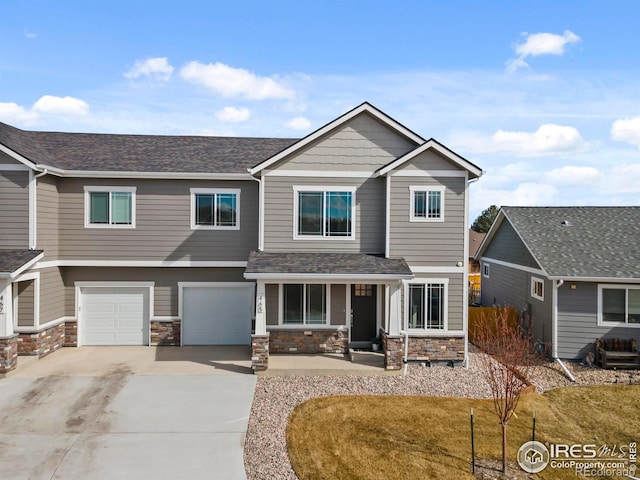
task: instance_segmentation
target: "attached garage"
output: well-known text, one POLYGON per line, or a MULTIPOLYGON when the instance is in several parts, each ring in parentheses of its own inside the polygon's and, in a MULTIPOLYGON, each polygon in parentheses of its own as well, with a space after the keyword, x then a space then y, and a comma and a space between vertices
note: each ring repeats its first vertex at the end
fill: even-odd
POLYGON ((251 341, 251 321, 253 310, 253 284, 243 283, 221 283, 201 284, 180 284, 180 289, 182 326, 181 331, 183 345, 249 345, 251 341))
POLYGON ((152 287, 146 286, 79 286, 78 298, 79 331, 82 345, 149 345, 149 338, 150 299, 152 287))

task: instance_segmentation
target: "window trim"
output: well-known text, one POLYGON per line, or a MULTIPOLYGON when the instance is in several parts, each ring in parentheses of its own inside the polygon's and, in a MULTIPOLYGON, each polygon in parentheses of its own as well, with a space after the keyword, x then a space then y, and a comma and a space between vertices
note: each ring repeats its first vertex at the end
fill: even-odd
POLYGON ((490 264, 485 262, 485 263, 482 264, 482 269, 483 277, 486 278, 490 278, 490 264))
POLYGON ((240 202, 241 196, 241 189, 217 188, 190 188, 190 226, 191 230, 240 230, 241 212, 240 202), (205 225, 200 225, 196 224, 196 194, 216 195, 219 194, 234 194, 236 197, 236 226, 205 225))
MULTIPOLYGON (((329 283, 309 281, 305 282, 295 282, 283 282, 278 284, 278 327, 290 328, 294 329, 299 328, 303 328, 307 330, 318 328, 323 328, 331 326, 331 284, 329 283), (299 285, 303 285, 303 297, 306 301, 307 295, 307 285, 324 285, 325 289, 325 304, 326 314, 324 323, 307 323, 304 317, 302 323, 284 323, 284 284, 299 285)), ((306 315, 304 307, 303 309, 303 316, 306 315)))
MULTIPOLYGON (((355 241, 356 237, 356 186, 316 186, 305 186, 293 185, 293 240, 304 240, 355 241), (299 192, 321 192, 325 194, 330 192, 351 193, 351 232, 349 236, 302 235, 299 234, 299 192)), ((323 211, 323 225, 326 225, 325 211, 323 211)))
POLYGON ((113 229, 132 229, 136 228, 136 195, 137 187, 133 186, 90 186, 84 185, 84 228, 94 228, 98 229, 102 228, 113 229), (131 224, 115 224, 111 223, 112 205, 111 194, 114 193, 131 193, 131 224), (90 222, 91 216, 91 199, 90 194, 94 192, 109 192, 109 224, 95 224, 90 222))
POLYGON ((409 222, 445 222, 445 195, 446 189, 444 186, 422 185, 412 185, 408 187, 410 192, 409 213, 409 222), (440 214, 438 218, 419 217, 415 216, 415 196, 416 192, 425 192, 427 195, 427 199, 430 192, 440 192, 440 214))
POLYGON ((544 301, 544 283, 545 283, 543 279, 537 277, 531 276, 531 281, 530 296, 541 301, 544 301), (535 287, 537 283, 541 284, 542 288, 542 294, 540 295, 537 294, 537 290, 535 287))
POLYGON ((597 313, 597 325, 600 326, 614 327, 633 328, 640 328, 640 323, 628 323, 628 289, 636 290, 640 290, 640 285, 636 284, 598 284, 597 313), (603 289, 625 289, 625 321, 621 322, 605 321, 603 319, 603 289))
MULTIPOLYGON (((418 278, 404 282, 404 318, 406 331, 410 334, 439 333, 448 332, 448 308, 449 286, 449 278, 418 278), (442 310, 443 308, 442 328, 409 328, 410 298, 410 285, 416 285, 416 284, 426 286, 436 284, 443 285, 443 301, 442 310)), ((425 302, 427 300, 425 294, 425 302)))

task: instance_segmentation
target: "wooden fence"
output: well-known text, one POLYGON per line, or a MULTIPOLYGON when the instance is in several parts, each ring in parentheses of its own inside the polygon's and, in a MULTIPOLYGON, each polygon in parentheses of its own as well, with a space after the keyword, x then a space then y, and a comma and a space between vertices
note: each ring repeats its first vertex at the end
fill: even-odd
POLYGON ((473 343, 475 343, 479 325, 485 322, 491 327, 495 327, 495 320, 496 310, 506 308, 508 311, 508 322, 509 326, 515 329, 518 328, 519 320, 519 312, 517 308, 501 307, 469 307, 468 312, 468 322, 469 340, 473 343))

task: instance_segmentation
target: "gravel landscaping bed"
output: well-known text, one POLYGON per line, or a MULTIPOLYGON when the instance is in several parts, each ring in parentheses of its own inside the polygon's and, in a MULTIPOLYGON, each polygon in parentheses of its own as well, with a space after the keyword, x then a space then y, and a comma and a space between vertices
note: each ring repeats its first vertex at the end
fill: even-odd
MULTIPOLYGON (((421 395, 478 398, 489 398, 491 393, 479 369, 478 353, 469 353, 469 368, 432 367, 408 366, 407 376, 306 376, 258 377, 245 443, 244 458, 248 480, 279 479, 297 479, 288 459, 286 444, 286 427, 289 414, 299 404, 311 398, 334 395, 421 395)), ((557 364, 545 363, 531 368, 530 379, 540 393, 552 388, 576 385, 587 385, 620 383, 625 384, 640 383, 640 372, 604 370, 573 364, 566 364, 576 379, 575 383, 569 381, 557 364)))

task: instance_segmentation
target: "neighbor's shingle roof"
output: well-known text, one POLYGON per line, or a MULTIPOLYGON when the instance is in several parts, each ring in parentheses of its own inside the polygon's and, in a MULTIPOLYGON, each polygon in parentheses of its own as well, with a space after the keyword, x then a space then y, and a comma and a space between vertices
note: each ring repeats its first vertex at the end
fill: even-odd
POLYGON ((373 255, 350 253, 287 253, 257 252, 253 251, 250 254, 245 271, 247 275, 265 274, 331 275, 380 276, 403 277, 413 277, 412 273, 404 259, 390 259, 373 255))
POLYGON ((627 279, 640 278, 640 207, 503 207, 503 211, 543 269, 552 277, 607 278, 616 278, 627 279))
POLYGON ((76 170, 181 173, 206 172, 211 173, 246 173, 248 168, 268 158, 294 143, 297 139, 275 138, 202 137, 191 136, 134 135, 42 132, 25 131, 0 123, 0 143, 23 156, 35 164, 41 164, 66 170, 76 170))
POLYGON ((44 251, 40 250, 0 250, 0 273, 12 273, 14 272, 27 263, 33 260, 44 251))

